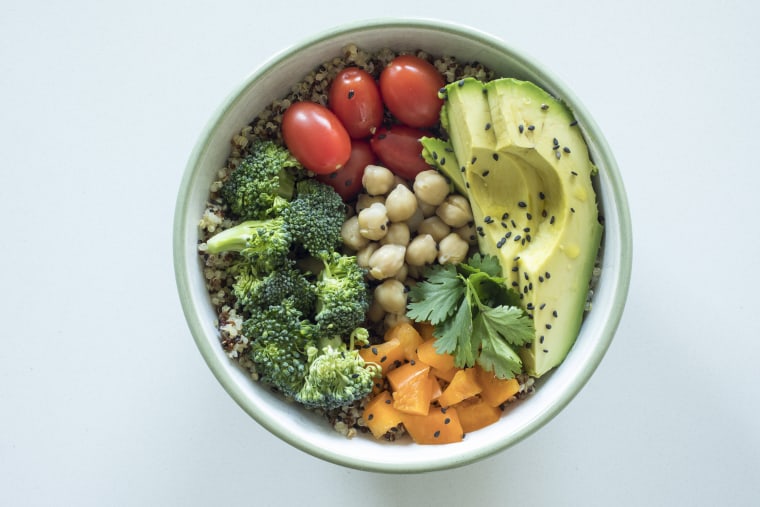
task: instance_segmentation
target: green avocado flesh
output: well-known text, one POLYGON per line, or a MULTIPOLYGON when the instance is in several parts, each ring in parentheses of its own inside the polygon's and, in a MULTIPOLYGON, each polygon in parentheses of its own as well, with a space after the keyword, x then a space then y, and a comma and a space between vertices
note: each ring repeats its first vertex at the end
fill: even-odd
POLYGON ((591 277, 602 235, 595 194, 590 177, 597 171, 590 158, 587 146, 570 110, 535 84, 510 78, 499 79, 486 83, 469 78, 446 86, 441 119, 450 141, 423 137, 423 153, 426 159, 449 177, 459 191, 469 198, 478 232, 481 253, 498 256, 508 285, 519 293, 522 306, 534 319, 536 336, 532 343, 518 350, 526 373, 539 377, 562 362, 575 341, 582 322, 591 277))

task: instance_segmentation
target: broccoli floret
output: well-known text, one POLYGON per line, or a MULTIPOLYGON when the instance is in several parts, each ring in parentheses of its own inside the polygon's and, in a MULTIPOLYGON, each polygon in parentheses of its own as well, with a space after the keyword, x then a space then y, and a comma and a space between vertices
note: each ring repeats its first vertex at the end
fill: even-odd
POLYGON ((243 333, 252 341, 248 354, 254 364, 260 380, 270 385, 288 397, 295 398, 303 387, 307 370, 309 357, 307 351, 313 342, 314 327, 287 299, 283 304, 270 307, 254 314, 243 323, 243 333))
POLYGON ((301 245, 312 255, 318 255, 335 250, 342 244, 341 229, 346 217, 346 207, 340 195, 330 186, 319 182, 313 179, 307 179, 298 182, 296 196, 283 211, 284 216, 295 242, 301 245))
POLYGON ((280 217, 266 220, 249 220, 225 230, 208 239, 206 244, 208 253, 213 254, 230 251, 239 253, 255 266, 256 272, 263 273, 272 271, 282 266, 285 262, 290 251, 292 240, 284 219, 280 217))
POLYGON ((317 279, 316 288, 317 299, 315 321, 319 328, 321 333, 327 336, 347 336, 356 328, 361 326, 365 321, 370 302, 370 292, 365 277, 365 269, 359 266, 355 256, 345 256, 333 251, 332 253, 321 256, 324 266, 317 279))
POLYGON ((304 383, 296 398, 298 402, 309 407, 329 410, 348 405, 368 395, 372 390, 375 378, 380 375, 380 366, 374 363, 366 363, 354 347, 356 334, 367 334, 366 328, 357 328, 352 335, 348 346, 339 338, 320 338, 317 345, 312 345, 307 348, 308 366, 304 383))
POLYGON ((220 192, 222 198, 228 205, 233 214, 241 220, 254 220, 272 217, 280 213, 282 207, 294 197, 295 182, 306 174, 301 166, 287 149, 269 140, 257 140, 253 141, 249 153, 223 183, 220 192))
POLYGON ((295 308, 299 310, 303 315, 311 315, 315 309, 316 298, 314 285, 295 265, 293 261, 288 260, 283 266, 276 270, 263 275, 253 268, 241 269, 233 286, 233 292, 239 305, 247 312, 251 314, 274 305, 280 304, 286 300, 290 300, 295 308))

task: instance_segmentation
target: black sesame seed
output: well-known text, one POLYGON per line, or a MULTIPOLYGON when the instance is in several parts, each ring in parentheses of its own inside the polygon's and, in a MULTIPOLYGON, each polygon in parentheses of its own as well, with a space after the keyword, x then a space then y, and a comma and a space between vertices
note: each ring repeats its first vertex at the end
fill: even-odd
POLYGON ((528 128, 529 131, 533 131, 535 130, 535 126, 533 125, 529 125, 528 128))
POLYGON ((502 220, 505 220, 509 217, 509 213, 505 212, 502 216, 502 220))
POLYGON ((545 111, 549 109, 549 105, 547 104, 542 104, 541 107, 541 109, 545 111))
POLYGON ((377 347, 373 347, 372 346, 371 351, 374 355, 377 355, 378 354, 378 350, 377 347))
POLYGON ((547 303, 542 303, 539 308, 541 310, 543 310, 545 308, 546 304, 547 303))
POLYGON ((517 262, 520 258, 519 254, 518 256, 517 256, 512 260, 515 262, 517 262))
POLYGON ((380 361, 381 363, 386 361, 387 360, 387 356, 382 356, 380 359, 380 361))
POLYGON ((564 148, 563 146, 563 151, 568 154, 572 152, 571 151, 569 147, 565 146, 564 148))
POLYGON ((551 278, 551 276, 549 272, 545 272, 545 276, 547 279, 551 278))
POLYGON ((461 172, 464 173, 466 169, 465 168, 463 165, 460 169, 461 172))
POLYGON ((499 159, 499 154, 494 152, 492 156, 495 161, 498 161, 499 159))
POLYGON ((514 220, 510 220, 511 225, 516 228, 517 226, 517 225, 514 220))
POLYGON ((370 421, 373 420, 374 416, 374 414, 370 413, 367 418, 369 422, 370 421))
POLYGON ((550 329, 552 328, 551 324, 546 323, 548 324, 545 325, 546 329, 550 329))
POLYGON ((348 92, 347 98, 350 99, 352 99, 354 97, 355 93, 356 92, 352 89, 351 88, 348 92))
POLYGON ((392 405, 392 401, 389 397, 389 399, 387 399, 386 398, 385 403, 390 405, 391 403, 392 405))
POLYGON ((489 176, 490 172, 489 170, 485 170, 482 174, 483 177, 489 176))
POLYGON ((476 160, 477 162, 477 157, 473 156, 471 160, 471 164, 475 164, 476 160))
POLYGON ((529 276, 527 272, 522 273, 524 274, 524 277, 527 282, 529 280, 529 276))
POLYGON ((556 148, 557 147, 559 146, 559 142, 557 138, 553 138, 553 144, 556 148))
POLYGON ((539 282, 543 282, 544 281, 544 277, 540 275, 539 276, 538 278, 539 282))
POLYGON ((520 269, 516 266, 515 266, 511 268, 511 271, 514 272, 518 272, 519 270, 520 269))
POLYGON ((571 171, 571 174, 574 176, 578 176, 578 173, 575 171, 571 171))
POLYGON ((522 124, 521 123, 518 127, 519 133, 521 133, 521 135, 524 131, 524 125, 522 124))
POLYGON ((451 420, 451 419, 447 417, 447 418, 444 419, 444 424, 450 424, 451 420))
POLYGON ((479 232, 482 232, 483 231, 483 227, 481 226, 476 226, 476 230, 479 232))
POLYGON ((493 222, 493 219, 489 216, 485 216, 484 219, 483 219, 486 224, 489 224, 493 222))
POLYGON ((440 162, 439 160, 440 165, 445 165, 445 161, 446 161, 445 157, 441 157, 440 162))
POLYGON ((544 338, 543 334, 542 336, 540 336, 539 341, 542 345, 544 342, 545 336, 544 338))
POLYGON ((438 159, 438 155, 437 152, 433 151, 431 155, 432 155, 433 160, 437 160, 438 159))
POLYGON ((508 225, 506 223, 502 221, 501 224, 502 227, 504 228, 508 228, 508 225))
POLYGON ((558 159, 562 158, 561 157, 561 152, 558 150, 556 150, 555 153, 555 157, 558 159))
POLYGON ((433 438, 438 438, 440 435, 440 430, 436 430, 433 435, 435 437, 433 438))
POLYGON ((513 281, 511 284, 513 287, 518 287, 519 285, 518 283, 513 281))
POLYGON ((575 209, 572 207, 571 206, 570 211, 573 213, 575 213, 575 209))
POLYGON ((491 124, 490 123, 486 123, 485 125, 485 129, 486 131, 490 129, 491 128, 491 124))
POLYGON ((522 237, 519 234, 515 236, 514 239, 515 242, 520 241, 522 237))
POLYGON ((548 213, 547 212, 545 209, 543 210, 542 211, 542 217, 545 218, 546 218, 548 213))
POLYGON ((509 230, 505 235, 504 237, 507 238, 509 238, 512 234, 511 230, 510 232, 509 230))
POLYGON ((531 235, 527 233, 525 237, 526 241, 530 242, 532 239, 531 235))
POLYGON ((502 248, 505 242, 506 242, 506 238, 502 238, 497 242, 496 247, 498 248, 502 248))
POLYGON ((543 200, 545 199, 545 195, 544 192, 540 191, 539 191, 538 195, 539 199, 543 200))
POLYGON ((555 220, 555 216, 553 214, 550 219, 550 224, 554 224, 555 220))
POLYGON ((544 354, 545 353, 548 353, 549 352, 548 349, 543 349, 544 354))
POLYGON ((555 309, 552 313, 552 314, 555 318, 558 317, 558 313, 555 309))
POLYGON ((526 305, 526 309, 531 310, 535 309, 534 308, 534 307, 533 303, 529 303, 526 305))
POLYGON ((526 216, 527 220, 531 220, 532 218, 532 214, 530 213, 526 213, 526 216))
POLYGON ((522 208, 526 208, 527 206, 527 204, 523 201, 519 201, 518 204, 519 207, 522 208))
POLYGON ((569 126, 573 127, 577 125, 578 123, 578 121, 577 120, 573 120, 569 125, 569 126))

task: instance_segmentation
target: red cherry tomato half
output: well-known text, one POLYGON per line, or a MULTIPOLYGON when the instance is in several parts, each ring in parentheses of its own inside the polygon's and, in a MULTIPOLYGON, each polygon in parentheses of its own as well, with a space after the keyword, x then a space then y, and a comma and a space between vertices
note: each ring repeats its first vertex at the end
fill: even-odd
POLYGON ((373 134, 383 121, 384 109, 379 90, 374 78, 367 72, 359 68, 350 67, 341 71, 335 78, 330 87, 328 98, 328 106, 341 121, 351 137, 355 139, 367 138, 373 134))
POLYGON ((362 179, 366 166, 375 163, 376 157, 372 150, 368 141, 364 140, 352 140, 351 155, 346 164, 338 170, 329 174, 318 175, 316 178, 322 182, 331 185, 346 203, 356 197, 360 192, 362 188, 362 179))
POLYGON ((333 172, 341 168, 348 160, 351 150, 351 143, 348 133, 335 114, 325 107, 319 104, 311 102, 295 102, 285 112, 282 119, 282 133, 284 142, 291 153, 303 166, 317 174, 325 174, 333 172))
POLYGON ((429 134, 424 130, 402 125, 395 125, 387 129, 382 127, 373 137, 370 142, 373 151, 385 166, 399 176, 411 181, 419 172, 432 168, 422 159, 422 146, 418 139, 429 134))
POLYGON ((379 81, 382 100, 387 108, 400 122, 413 127, 429 127, 435 125, 439 120, 440 109, 444 101, 438 97, 438 92, 445 84, 444 78, 433 65, 422 59, 412 55, 402 55, 397 57, 382 71, 379 81))

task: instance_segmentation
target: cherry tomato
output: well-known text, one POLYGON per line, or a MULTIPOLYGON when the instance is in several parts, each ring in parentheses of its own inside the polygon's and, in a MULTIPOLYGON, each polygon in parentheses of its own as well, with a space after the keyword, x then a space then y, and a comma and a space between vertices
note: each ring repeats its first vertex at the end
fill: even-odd
POLYGON ((443 103, 442 99, 438 97, 438 92, 445 84, 444 78, 433 65, 422 59, 412 55, 402 55, 397 57, 382 71, 379 81, 382 100, 387 108, 400 122, 413 127, 429 127, 435 125, 439 120, 440 109, 443 103))
POLYGON ((431 168, 422 157, 422 146, 418 139, 429 134, 424 130, 402 125, 395 125, 389 128, 381 128, 373 137, 370 142, 373 151, 385 166, 399 176, 408 180, 413 179, 420 172, 431 168))
POLYGON ((368 141, 364 140, 353 140, 351 148, 351 156, 345 165, 338 170, 329 174, 318 175, 316 178, 322 182, 331 185, 346 203, 356 197, 362 188, 362 179, 366 166, 375 163, 376 157, 372 150, 368 141))
POLYGON ((355 139, 367 138, 373 134, 383 121, 384 109, 379 90, 374 78, 364 70, 354 67, 348 67, 340 72, 334 79, 329 91, 328 100, 328 106, 341 121, 351 137, 355 139))
POLYGON ((295 102, 285 112, 282 119, 282 133, 285 144, 294 157, 306 168, 317 174, 325 174, 333 172, 341 168, 348 160, 351 150, 351 144, 349 135, 335 114, 325 107, 319 104, 311 102, 295 102))

